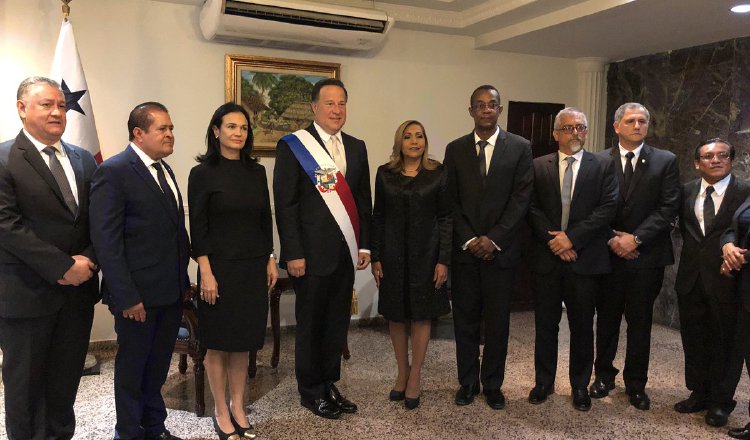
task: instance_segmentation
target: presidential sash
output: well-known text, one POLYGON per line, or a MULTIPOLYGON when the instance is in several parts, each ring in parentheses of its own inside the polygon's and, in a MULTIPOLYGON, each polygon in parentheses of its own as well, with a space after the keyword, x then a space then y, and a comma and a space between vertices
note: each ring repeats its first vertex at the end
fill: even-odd
POLYGON ((326 151, 310 132, 303 129, 282 138, 287 144, 312 182, 336 221, 348 246, 355 269, 358 261, 359 225, 358 211, 350 187, 332 159, 326 151))

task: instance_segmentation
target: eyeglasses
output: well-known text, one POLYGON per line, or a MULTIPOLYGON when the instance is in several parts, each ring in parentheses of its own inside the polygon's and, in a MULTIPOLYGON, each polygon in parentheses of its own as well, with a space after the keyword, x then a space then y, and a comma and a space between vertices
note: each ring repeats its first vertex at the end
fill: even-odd
POLYGON ((496 102, 485 103, 481 102, 483 103, 477 103, 472 105, 472 109, 475 110, 484 111, 485 109, 496 110, 501 107, 501 104, 500 104, 496 102))
POLYGON ((586 125, 581 124, 578 124, 574 125, 565 125, 554 130, 559 131, 569 134, 572 134, 575 130, 579 133, 583 133, 587 132, 588 128, 586 125))
POLYGON ((725 161, 729 159, 731 156, 729 152, 718 152, 720 153, 712 154, 713 153, 706 154, 699 156, 700 159, 704 161, 709 162, 716 158, 721 161, 725 161))

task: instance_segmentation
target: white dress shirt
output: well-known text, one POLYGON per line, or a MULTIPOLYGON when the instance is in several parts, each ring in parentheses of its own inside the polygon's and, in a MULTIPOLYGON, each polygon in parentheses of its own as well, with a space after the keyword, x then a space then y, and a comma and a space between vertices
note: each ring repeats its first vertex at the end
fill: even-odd
MULTIPOLYGON (((341 159, 343 160, 344 166, 344 171, 346 168, 346 154, 344 145, 343 140, 341 136, 341 131, 338 132, 332 135, 327 133, 321 126, 314 122, 313 124, 324 145, 328 148, 330 139, 331 137, 335 137, 339 143, 341 159)), ((328 151, 328 152, 333 160, 333 151, 328 151)))
POLYGON ((703 179, 701 179, 700 189, 695 201, 694 212, 701 228, 705 236, 705 229, 703 211, 703 207, 706 195, 706 188, 709 186, 713 186, 714 190, 711 196, 714 204, 714 214, 718 213, 731 177, 731 173, 715 184, 711 185, 703 179))
MULTIPOLYGON (((577 176, 583 154, 583 148, 576 153, 572 155, 576 160, 572 164, 572 173, 571 200, 574 193, 577 176)), ((562 193, 562 188, 565 171, 568 165, 566 158, 570 156, 558 151, 558 164, 559 174, 560 188, 562 193)))
POLYGON ((39 152, 42 158, 48 167, 50 166, 50 157, 45 153, 42 150, 48 146, 53 146, 56 150, 56 156, 60 162, 64 171, 73 195, 78 205, 79 203, 78 190, 74 171, 66 152, 59 140, 55 143, 51 145, 44 144, 36 139, 25 130, 27 129, 23 129, 23 132, 39 152))
MULTIPOLYGON (((144 164, 154 179, 158 187, 162 188, 158 180, 157 170, 152 165, 156 163, 161 163, 161 160, 157 161, 152 159, 136 145, 131 142, 130 145, 144 164)), ((171 177, 163 163, 162 168, 164 169, 165 177, 175 197, 175 204, 179 207, 178 193, 176 184, 171 177)))
MULTIPOLYGON (((635 156, 631 159, 631 163, 633 167, 633 171, 635 171, 638 162, 639 156, 644 144, 642 142, 636 149, 632 150, 635 156)), ((624 173, 626 161, 627 160, 626 155, 629 151, 618 144, 619 152, 620 154, 622 169, 624 173)))
MULTIPOLYGON (((488 144, 484 148, 485 154, 486 164, 485 162, 486 170, 486 174, 489 174, 489 171, 492 157, 499 133, 499 127, 496 127, 494 134, 487 139, 488 144)), ((480 149, 478 143, 482 140, 475 132, 474 134, 475 146, 476 154, 479 155, 480 149)))

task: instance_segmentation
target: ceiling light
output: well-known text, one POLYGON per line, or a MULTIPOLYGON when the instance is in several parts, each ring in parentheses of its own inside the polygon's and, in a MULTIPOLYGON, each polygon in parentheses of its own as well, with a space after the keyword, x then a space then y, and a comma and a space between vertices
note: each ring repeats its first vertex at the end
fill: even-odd
POLYGON ((741 4, 734 6, 729 10, 735 13, 746 13, 750 12, 750 4, 741 4))

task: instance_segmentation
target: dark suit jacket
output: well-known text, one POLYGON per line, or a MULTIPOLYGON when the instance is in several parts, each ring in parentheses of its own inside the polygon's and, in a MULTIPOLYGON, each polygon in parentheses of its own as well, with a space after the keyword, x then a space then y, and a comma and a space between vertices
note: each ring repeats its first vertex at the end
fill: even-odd
POLYGON ((637 248, 640 255, 636 260, 626 261, 612 253, 613 262, 632 268, 658 268, 674 263, 674 258, 670 233, 676 221, 680 206, 680 187, 679 172, 676 157, 673 153, 644 144, 636 165, 630 188, 624 188, 624 176, 618 147, 610 148, 597 154, 611 159, 614 163, 619 185, 620 194, 617 213, 612 223, 612 229, 636 235, 643 243, 637 248))
MULTIPOLYGON (((118 313, 142 302, 145 307, 163 306, 175 303, 187 289, 189 282, 187 271, 189 246, 185 225, 182 198, 178 188, 179 211, 176 219, 158 184, 134 150, 128 145, 125 150, 102 163, 93 177, 91 191, 91 236, 103 274, 102 288, 104 301, 113 313, 118 313)), ((166 170, 174 181, 174 175, 170 167, 162 161, 166 170)))
POLYGON ((16 139, 0 144, 0 318, 26 318, 50 315, 60 309, 70 295, 88 295, 93 305, 99 299, 98 278, 94 277, 80 286, 61 286, 56 283, 74 263, 71 255, 84 255, 96 261, 89 237, 89 187, 91 178, 96 168, 96 163, 90 152, 66 143, 62 143, 76 176, 79 206, 77 215, 72 214, 66 206, 61 192, 49 168, 34 145, 21 131, 16 139))
POLYGON ((455 261, 470 263, 478 260, 467 250, 462 250, 462 246, 473 237, 486 235, 498 246, 502 249, 490 263, 503 268, 513 267, 520 261, 522 252, 518 229, 527 212, 532 194, 533 184, 532 153, 529 141, 523 138, 500 129, 487 176, 483 186, 473 132, 450 142, 446 148, 444 164, 448 175, 449 192, 454 200, 453 243, 455 261))
MULTIPOLYGON (((750 239, 750 229, 744 236, 740 236, 739 232, 740 230, 738 222, 739 217, 745 210, 750 209, 750 196, 742 202, 742 204, 733 212, 731 226, 725 231, 720 240, 718 252, 721 253, 721 248, 728 243, 732 243, 739 247, 743 247, 750 239)), ((738 275, 734 275, 738 277, 736 289, 737 295, 742 302, 744 309, 750 313, 750 273, 748 266, 744 266, 738 275)), ((750 257, 746 256, 746 260, 750 257)))
POLYGON ((700 187, 701 179, 697 179, 682 186, 683 201, 680 217, 680 231, 683 239, 683 243, 678 271, 675 284, 675 290, 682 295, 690 293, 699 276, 705 292, 713 296, 720 302, 731 302, 735 300, 734 288, 736 280, 721 275, 719 271, 722 263, 722 256, 720 240, 726 229, 730 227, 734 213, 750 194, 750 184, 732 175, 721 205, 714 220, 704 236, 694 212, 694 206, 700 187))
MULTIPOLYGON (((338 264, 339 247, 344 239, 342 232, 319 193, 285 141, 280 140, 277 145, 273 180, 276 220, 281 247, 280 264, 286 269, 286 263, 291 260, 305 258, 306 262, 306 273, 322 276, 332 273, 338 264)), ((359 249, 369 249, 372 205, 369 168, 365 143, 341 131, 346 157, 346 173, 345 177, 354 198, 359 218, 359 249)), ((312 123, 307 129, 321 145, 324 145, 312 123)))
POLYGON ((571 202, 569 218, 566 234, 571 241, 578 256, 576 262, 566 263, 550 251, 546 243, 553 238, 547 231, 559 231, 562 211, 558 153, 553 153, 534 159, 534 192, 528 217, 534 236, 531 248, 530 263, 533 271, 543 273, 552 270, 555 264, 570 264, 574 272, 585 275, 596 275, 610 272, 611 268, 607 243, 610 236, 610 224, 617 210, 618 185, 612 160, 584 151, 575 182, 575 188, 571 202))

